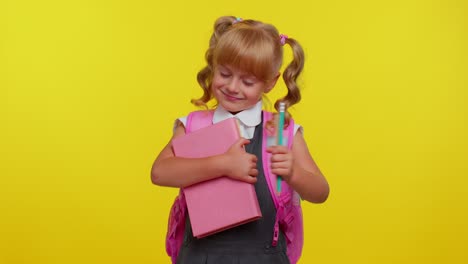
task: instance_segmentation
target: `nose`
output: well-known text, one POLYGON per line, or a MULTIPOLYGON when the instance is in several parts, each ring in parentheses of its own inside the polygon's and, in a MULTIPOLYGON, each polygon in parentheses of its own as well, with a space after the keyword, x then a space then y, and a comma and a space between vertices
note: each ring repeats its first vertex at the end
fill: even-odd
POLYGON ((232 78, 227 85, 227 92, 231 93, 232 94, 237 94, 239 91, 238 86, 239 88, 239 80, 236 78, 232 78))

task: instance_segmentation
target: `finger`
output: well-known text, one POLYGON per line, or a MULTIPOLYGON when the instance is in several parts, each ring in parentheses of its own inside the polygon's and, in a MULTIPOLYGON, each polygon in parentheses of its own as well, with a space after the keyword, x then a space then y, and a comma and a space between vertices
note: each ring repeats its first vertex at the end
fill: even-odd
POLYGON ((266 152, 271 153, 275 150, 273 149, 277 146, 271 146, 266 148, 266 152))
POLYGON ((258 170, 254 168, 250 170, 248 174, 249 176, 253 177, 257 177, 258 173, 258 170))
POLYGON ((271 172, 276 175, 281 175, 283 176, 288 174, 290 172, 286 169, 272 169, 271 172))
POLYGON ((287 154, 273 154, 271 158, 271 162, 281 162, 291 160, 291 157, 287 154))
POLYGON ((258 160, 258 159, 255 155, 251 155, 251 159, 255 164, 258 160))
POLYGON ((244 147, 243 146, 250 143, 250 140, 243 138, 241 138, 237 140, 234 144, 235 145, 240 147, 244 147))
POLYGON ((285 146, 275 146, 275 153, 280 154, 284 154, 289 152, 288 148, 285 146))
POLYGON ((282 162, 276 162, 271 164, 271 168, 274 169, 286 169, 291 167, 291 163, 286 161, 282 162))
POLYGON ((285 146, 271 146, 266 149, 266 150, 268 153, 277 154, 284 154, 289 152, 288 148, 285 146))
POLYGON ((246 176, 244 177, 240 180, 253 184, 257 182, 257 178, 256 177, 246 176))
POLYGON ((253 162, 251 164, 251 168, 254 169, 258 168, 257 167, 257 163, 253 162))

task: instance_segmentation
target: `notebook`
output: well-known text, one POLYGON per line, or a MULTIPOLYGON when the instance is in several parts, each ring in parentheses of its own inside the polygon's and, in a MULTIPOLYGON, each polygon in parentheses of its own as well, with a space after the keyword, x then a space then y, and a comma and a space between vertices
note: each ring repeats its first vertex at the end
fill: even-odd
MULTIPOLYGON (((238 181, 224 176, 215 179, 195 184, 183 189, 194 236, 200 238, 261 218, 261 213, 256 194, 254 185, 249 183, 238 181)), ((221 154, 226 152, 234 142, 240 138, 240 134, 238 124, 236 118, 230 118, 225 120, 174 139, 172 141, 173 150, 176 156, 190 158, 199 158, 221 154)))

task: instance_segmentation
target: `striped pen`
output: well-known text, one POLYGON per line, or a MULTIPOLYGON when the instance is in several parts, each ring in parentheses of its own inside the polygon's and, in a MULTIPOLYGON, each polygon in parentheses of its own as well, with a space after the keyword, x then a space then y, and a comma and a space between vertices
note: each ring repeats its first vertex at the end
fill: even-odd
MULTIPOLYGON (((285 113, 285 109, 286 107, 284 102, 280 102, 279 107, 279 115, 278 126, 277 143, 280 147, 281 146, 283 145, 283 135, 284 125, 285 113)), ((281 192, 281 184, 282 180, 281 176, 277 175, 277 193, 280 194, 281 192)))

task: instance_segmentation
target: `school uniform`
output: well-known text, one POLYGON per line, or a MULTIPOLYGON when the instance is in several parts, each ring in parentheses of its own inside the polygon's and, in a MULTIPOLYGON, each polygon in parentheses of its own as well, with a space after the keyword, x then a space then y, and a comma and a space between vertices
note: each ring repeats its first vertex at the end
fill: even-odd
MULTIPOLYGON (((263 170, 262 155, 262 105, 261 101, 253 107, 236 114, 235 117, 239 120, 241 133, 243 137, 250 139, 250 144, 245 145, 246 152, 253 154, 257 156, 257 166, 258 174, 255 189, 262 214, 262 218, 200 239, 193 237, 190 221, 188 214, 186 218, 184 240, 180 250, 177 262, 179 264, 276 264, 288 264, 290 263, 286 253, 286 243, 284 235, 280 230, 277 246, 272 246, 273 233, 276 213, 276 209, 269 190, 263 170)), ((220 106, 214 111, 213 123, 220 122, 227 118, 234 116, 220 106)), ((185 125, 186 119, 181 117, 179 120, 185 125)), ((300 127, 295 126, 295 132, 300 127)))

